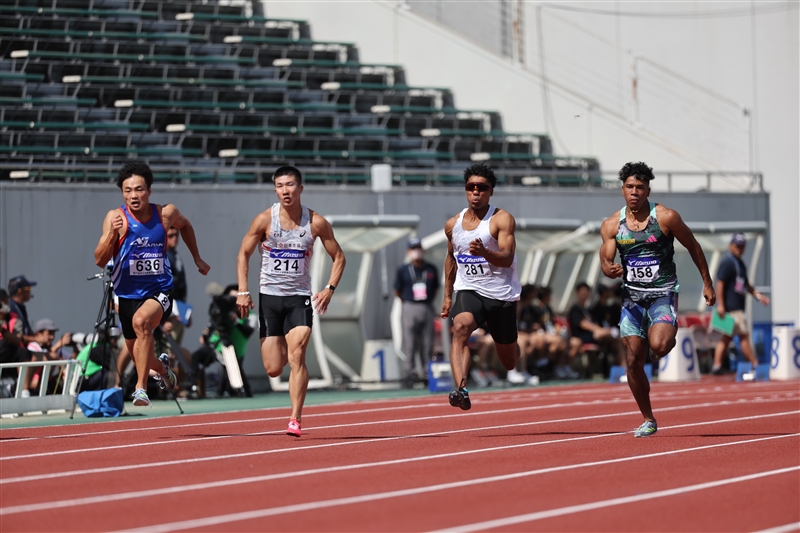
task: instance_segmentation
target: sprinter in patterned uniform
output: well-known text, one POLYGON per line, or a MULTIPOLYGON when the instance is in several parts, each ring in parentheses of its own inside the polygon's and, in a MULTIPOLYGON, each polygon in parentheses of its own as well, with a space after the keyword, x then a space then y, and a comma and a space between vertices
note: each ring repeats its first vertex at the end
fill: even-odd
POLYGON ((146 389, 147 378, 151 373, 160 380, 159 386, 175 388, 178 384, 175 375, 169 368, 169 358, 164 354, 157 360, 155 356, 153 330, 171 316, 173 277, 167 255, 166 228, 174 227, 179 230, 201 274, 206 275, 210 268, 200 257, 193 227, 173 204, 160 205, 149 203, 153 175, 148 165, 141 162, 128 162, 118 173, 116 184, 121 189, 125 204, 119 208, 108 212, 103 223, 103 233, 95 251, 95 263, 102 268, 113 258, 112 279, 115 293, 119 300, 119 315, 127 348, 132 355, 138 374, 136 390, 133 394, 133 403, 137 406, 146 406, 150 404, 146 389))
POLYGON ((445 291, 441 317, 445 319, 453 315, 453 333, 450 359, 457 390, 450 393, 449 400, 451 405, 466 410, 470 409, 471 403, 466 385, 471 355, 466 343, 473 331, 479 327, 485 327, 493 338, 499 360, 508 371, 514 369, 519 358, 517 339, 516 303, 520 297, 521 289, 516 270, 515 239, 515 219, 511 214, 488 203, 497 181, 493 171, 485 165, 476 164, 466 169, 464 173, 466 195, 469 206, 448 221, 445 226, 449 252, 445 260, 445 291))
POLYGON ((259 319, 262 360, 268 375, 272 377, 280 376, 288 361, 290 367, 289 388, 292 412, 286 435, 301 437, 301 415, 309 380, 305 359, 306 348, 311 337, 312 317, 312 301, 317 314, 324 315, 345 267, 345 256, 335 238, 330 224, 325 218, 301 204, 302 176, 298 168, 284 166, 277 169, 272 178, 279 202, 256 216, 242 242, 237 260, 238 288, 237 304, 240 316, 246 317, 254 306, 248 287, 249 260, 258 245, 261 256, 259 303, 259 319), (320 240, 333 262, 329 282, 323 290, 312 297, 311 290, 310 262, 316 237, 320 240))
POLYGON ((634 432, 635 437, 647 437, 657 432, 657 424, 652 411, 649 395, 650 385, 643 368, 649 348, 653 362, 669 353, 676 344, 678 297, 679 286, 676 273, 673 244, 675 237, 688 250, 701 275, 704 284, 703 295, 708 306, 714 305, 716 298, 703 250, 677 212, 648 200, 650 192, 649 182, 654 178, 652 169, 642 162, 625 164, 619 173, 626 206, 604 221, 601 228, 602 243, 600 253, 602 271, 609 279, 623 277, 623 296, 620 332, 627 356, 627 381, 645 421, 634 432), (620 254, 620 263, 613 263, 617 249, 620 254))

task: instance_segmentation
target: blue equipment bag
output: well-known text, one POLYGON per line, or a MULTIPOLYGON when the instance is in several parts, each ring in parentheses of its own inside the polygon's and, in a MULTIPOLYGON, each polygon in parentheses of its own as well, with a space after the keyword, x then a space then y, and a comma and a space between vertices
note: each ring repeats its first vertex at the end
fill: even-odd
POLYGON ((122 389, 115 388, 92 391, 85 391, 80 393, 77 398, 77 402, 85 416, 90 417, 117 417, 124 411, 124 399, 122 389))

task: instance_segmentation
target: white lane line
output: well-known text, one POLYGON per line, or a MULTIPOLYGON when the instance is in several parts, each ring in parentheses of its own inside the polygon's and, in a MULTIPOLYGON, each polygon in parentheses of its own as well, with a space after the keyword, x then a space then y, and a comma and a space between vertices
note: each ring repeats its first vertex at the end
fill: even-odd
MULTIPOLYGON (((21 438, 8 441, 6 444, 11 444, 34 440, 43 440, 95 436, 105 434, 118 434, 139 431, 150 431, 166 429, 214 426, 220 425, 244 423, 254 423, 281 420, 286 420, 286 415, 272 417, 254 418, 197 423, 131 428, 92 432, 88 432, 58 435, 51 435, 21 438)), ((387 411, 386 407, 380 408, 364 409, 353 411, 338 411, 326 413, 306 414, 303 418, 364 414, 387 411)), ((393 411, 402 409, 431 408, 443 405, 439 403, 428 403, 426 404, 391 407, 393 411)), ((224 415, 224 413, 204 413, 208 415, 224 415)))
MULTIPOLYGON (((462 433, 486 431, 556 423, 579 421, 596 418, 635 415, 636 411, 629 412, 573 418, 490 426, 417 434, 313 445, 301 447, 263 450, 198 458, 194 458, 139 464, 126 465, 32 475, 13 478, 0 479, 0 485, 53 479, 83 475, 98 474, 157 467, 175 466, 185 464, 220 460, 237 459, 255 456, 294 452, 371 443, 380 443, 396 440, 448 435, 462 433)), ((800 414, 800 410, 717 420, 708 422, 684 424, 661 428, 661 430, 742 421, 800 414)), ((569 442, 583 440, 588 437, 576 437, 564 439, 525 444, 519 446, 569 442)), ((624 433, 610 432, 602 435, 595 435, 588 438, 594 438, 619 435, 624 433)))
MULTIPOLYGON (((709 482, 691 485, 653 492, 570 506, 509 517, 453 527, 436 531, 459 533, 465 533, 503 527, 577 513, 660 498, 685 494, 692 492, 738 483, 749 481, 771 476, 784 474, 800 470, 800 466, 794 466, 775 470, 709 482)), ((153 529, 150 531, 159 531, 159 529, 153 529)))
MULTIPOLYGON (((84 505, 93 505, 107 502, 134 499, 169 494, 262 482, 301 476, 417 462, 421 461, 450 458, 458 456, 538 446, 566 442, 624 435, 632 432, 625 432, 565 439, 508 445, 432 455, 375 462, 327 467, 302 471, 294 471, 201 483, 151 489, 65 500, 30 504, 0 508, 0 515, 4 515, 84 505)), ((648 458, 726 446, 800 436, 800 433, 758 438, 657 453, 626 458, 614 459, 574 465, 567 465, 532 471, 525 475, 529 475, 623 462, 635 459, 648 458)), ((496 476, 487 479, 513 479, 518 473, 505 475, 512 477, 496 476)), ((677 427, 684 427, 694 425, 708 425, 708 421, 700 423, 686 424, 677 427)), ((676 428, 662 428, 666 430, 676 428)))
MULTIPOLYGON (((363 503, 466 487, 473 487, 478 485, 573 469, 597 466, 654 457, 701 450, 726 445, 707 446, 613 460, 564 466, 475 479, 379 493, 311 502, 202 518, 147 526, 122 531, 129 533, 138 532, 165 532, 206 527, 285 514, 363 503)), ((605 506, 626 504, 653 498, 663 497, 771 476, 800 470, 800 465, 776 470, 682 487, 645 494, 575 506, 524 515, 525 522, 548 517, 530 518, 535 515, 551 513, 568 514, 605 506)), ((734 445, 760 441, 761 439, 725 444, 734 445)), ((473 531, 473 529, 453 529, 447 531, 473 531)), ((480 530, 486 529, 482 522, 480 530)))
POLYGON ((778 526, 756 532, 757 533, 787 533, 796 531, 800 530, 800 522, 793 523, 787 524, 780 526, 778 526))
MULTIPOLYGON (((588 386, 582 389, 558 390, 547 392, 540 389, 527 389, 530 394, 522 392, 526 390, 516 390, 473 393, 473 404, 478 405, 488 405, 494 403, 509 403, 513 401, 536 401, 568 395, 587 395, 587 388, 593 392, 605 392, 614 393, 611 401, 627 401, 631 398, 621 390, 618 385, 609 386, 604 385, 602 389, 598 387, 594 388, 588 386)), ((285 420, 286 416, 227 420, 198 423, 137 427, 56 435, 45 435, 8 440, 5 444, 10 445, 27 441, 72 438, 143 431, 152 431, 168 429, 212 426, 243 423, 254 423, 279 420, 285 420)), ((705 388, 695 390, 687 389, 681 391, 665 393, 651 392, 651 401, 657 401, 662 399, 673 400, 700 398, 708 400, 710 395, 735 395, 738 400, 750 394, 763 394, 764 391, 722 391, 720 387, 715 387, 713 391, 705 388)), ((372 404, 396 403, 419 399, 427 402, 392 407, 391 410, 448 407, 447 403, 441 402, 431 403, 428 398, 409 397, 378 400, 360 400, 334 403, 307 407, 307 411, 316 407, 346 406, 351 405, 356 407, 372 404)), ((305 418, 374 413, 386 411, 386 407, 316 413, 306 413, 305 418)), ((123 423, 147 423, 171 417, 162 417, 158 419, 106 421, 109 425, 123 423)), ((279 407, 248 410, 229 411, 228 414, 267 411, 287 408, 279 407)), ((224 413, 195 413, 185 416, 198 416, 220 415, 224 413)), ((21 429, 34 429, 26 427, 18 428, 2 428, 3 433, 21 429)), ((95 424, 85 423, 68 426, 91 426, 95 424)), ((582 405, 587 404, 583 402, 578 404, 561 404, 561 406, 582 405)), ((796 391, 784 391, 792 393, 795 397, 800 398, 796 391)), ((610 400, 595 400, 594 403, 605 402, 610 400)), ((65 424, 46 428, 66 427, 65 424)))
MULTIPOLYGON (((457 412, 445 415, 436 415, 419 417, 361 422, 304 428, 304 432, 308 432, 329 429, 397 423, 424 421, 476 416, 503 414, 525 411, 562 408, 579 406, 580 407, 606 405, 617 403, 629 403, 629 401, 622 400, 616 401, 601 401, 597 400, 590 402, 574 402, 567 404, 553 404, 540 406, 518 407, 488 411, 476 411, 468 413, 457 412)), ((155 445, 171 444, 189 442, 200 442, 221 439, 256 436, 285 433, 285 430, 273 430, 265 432, 244 433, 236 435, 222 435, 148 442, 91 448, 80 448, 47 452, 9 456, 0 456, 0 461, 23 459, 87 452, 94 452, 117 449, 155 445)), ((185 426, 175 426, 180 428, 185 426)))
MULTIPOLYGON (((305 431, 312 431, 398 423, 415 422, 511 413, 558 408, 562 407, 608 405, 616 403, 628 404, 630 400, 610 401, 597 400, 592 402, 574 402, 570 404, 556 404, 526 407, 519 407, 489 411, 473 412, 466 413, 460 412, 447 415, 441 415, 343 424, 339 424, 310 428, 305 431)), ((174 444, 179 444, 187 442, 200 442, 241 437, 259 436, 285 433, 284 429, 264 432, 244 433, 236 435, 223 435, 128 444, 89 448, 82 448, 9 456, 0 456, 0 461, 19 460, 58 456, 80 453, 95 452, 174 444)), ((749 401, 740 399, 735 401, 708 402, 700 404, 693 404, 662 408, 658 412, 741 404, 770 403, 789 401, 784 399, 749 401)), ((597 415, 573 419, 576 420, 596 418, 597 415)), ((621 416, 621 414, 599 415, 600 416, 621 416)), ((630 411, 624 414, 635 414, 630 411)))

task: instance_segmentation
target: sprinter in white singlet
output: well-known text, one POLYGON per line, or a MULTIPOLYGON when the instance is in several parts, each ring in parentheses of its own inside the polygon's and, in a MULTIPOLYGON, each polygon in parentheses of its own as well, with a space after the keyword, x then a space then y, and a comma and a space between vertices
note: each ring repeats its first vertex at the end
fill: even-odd
POLYGON ((464 177, 469 207, 446 222, 445 231, 448 238, 449 252, 445 261, 445 292, 441 315, 443 319, 453 316, 453 333, 450 359, 457 390, 450 393, 449 400, 451 405, 467 411, 471 404, 466 386, 470 360, 467 342, 473 331, 479 327, 485 327, 494 340, 499 360, 508 371, 514 369, 519 358, 517 341, 516 303, 519 299, 521 290, 516 270, 515 239, 515 219, 511 214, 488 203, 496 183, 496 177, 491 169, 484 165, 476 164, 465 170, 464 177))
POLYGON ((312 304, 319 315, 324 314, 345 267, 345 256, 335 238, 330 224, 325 218, 301 204, 300 197, 303 189, 301 172, 295 167, 283 166, 276 170, 272 178, 279 202, 256 216, 242 242, 237 261, 238 290, 237 305, 241 317, 246 317, 254 306, 248 287, 249 260, 257 245, 261 254, 259 317, 262 359, 269 377, 279 377, 288 361, 290 367, 289 388, 292 410, 287 435, 301 437, 301 415, 308 385, 308 373, 305 361, 306 348, 310 339, 313 319, 312 304), (323 290, 312 297, 309 265, 316 237, 319 238, 333 262, 328 285, 323 290))

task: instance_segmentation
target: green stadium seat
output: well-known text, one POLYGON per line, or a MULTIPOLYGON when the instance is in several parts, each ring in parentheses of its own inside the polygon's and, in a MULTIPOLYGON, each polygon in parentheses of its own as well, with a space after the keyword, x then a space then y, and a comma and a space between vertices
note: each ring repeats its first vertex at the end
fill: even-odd
POLYGON ((96 61, 168 63, 232 63, 241 64, 245 63, 254 64, 255 58, 244 58, 228 56, 197 55, 193 56, 159 55, 127 54, 105 54, 64 52, 33 50, 17 50, 11 52, 10 57, 14 59, 36 58, 96 61))
POLYGON ((0 35, 4 34, 8 35, 25 36, 58 37, 73 39, 93 39, 150 41, 173 40, 204 41, 204 37, 187 33, 167 32, 138 32, 104 31, 59 30, 28 28, 16 28, 0 27, 0 35))

